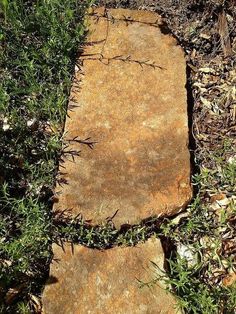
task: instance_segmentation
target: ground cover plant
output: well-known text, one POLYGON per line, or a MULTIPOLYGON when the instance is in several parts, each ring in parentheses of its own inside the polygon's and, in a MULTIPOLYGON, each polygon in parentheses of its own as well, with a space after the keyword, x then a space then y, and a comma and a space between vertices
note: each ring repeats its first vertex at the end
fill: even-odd
POLYGON ((55 181, 55 175, 62 145, 61 138, 62 128, 66 113, 68 97, 74 68, 74 61, 84 33, 84 14, 90 1, 52 0, 31 0, 27 1, 17 0, 10 1, 0 0, 0 7, 0 180, 0 308, 2 313, 28 313, 40 311, 40 303, 34 293, 45 275, 45 271, 50 260, 50 231, 51 225, 50 210, 51 206, 50 199, 55 181))
POLYGON ((235 209, 236 163, 235 122, 236 118, 235 87, 235 51, 236 47, 235 32, 236 11, 232 1, 176 1, 172 0, 154 1, 106 1, 106 6, 135 8, 154 10, 163 15, 167 27, 178 39, 187 54, 190 124, 192 131, 191 147, 195 166, 193 178, 195 193, 192 203, 182 215, 168 219, 146 221, 139 225, 117 231, 110 222, 105 226, 91 228, 80 218, 52 217, 51 210, 58 162, 66 148, 61 138, 77 51, 81 45, 85 29, 84 16, 91 1, 57 0, 1 1, 0 21, 0 185, 0 313, 41 313, 40 293, 47 276, 51 257, 51 243, 67 241, 97 248, 108 248, 118 245, 133 245, 155 234, 161 237, 168 261, 168 276, 163 277, 177 297, 184 313, 234 313, 236 301, 235 279, 236 275, 235 209))

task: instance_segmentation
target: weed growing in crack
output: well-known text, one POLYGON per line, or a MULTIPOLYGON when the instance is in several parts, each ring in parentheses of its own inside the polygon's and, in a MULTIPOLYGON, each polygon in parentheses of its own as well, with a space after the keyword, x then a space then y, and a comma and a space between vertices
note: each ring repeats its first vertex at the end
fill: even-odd
POLYGON ((99 226, 92 227, 85 221, 81 217, 73 218, 68 217, 64 217, 60 216, 55 216, 53 223, 53 241, 63 246, 63 242, 70 242, 76 244, 81 244, 93 248, 102 249, 106 249, 117 246, 121 245, 126 246, 133 246, 140 242, 143 242, 152 236, 157 234, 161 223, 161 219, 151 219, 140 224, 139 225, 131 226, 130 225, 124 226, 119 230, 116 229, 112 223, 108 221, 107 223, 99 226))

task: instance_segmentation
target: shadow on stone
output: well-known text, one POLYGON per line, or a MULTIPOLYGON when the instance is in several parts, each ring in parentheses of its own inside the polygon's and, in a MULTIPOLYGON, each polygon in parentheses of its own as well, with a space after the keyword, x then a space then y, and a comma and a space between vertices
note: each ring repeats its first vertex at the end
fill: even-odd
POLYGON ((47 280, 46 283, 46 285, 49 285, 57 283, 58 281, 57 277, 50 275, 47 280))

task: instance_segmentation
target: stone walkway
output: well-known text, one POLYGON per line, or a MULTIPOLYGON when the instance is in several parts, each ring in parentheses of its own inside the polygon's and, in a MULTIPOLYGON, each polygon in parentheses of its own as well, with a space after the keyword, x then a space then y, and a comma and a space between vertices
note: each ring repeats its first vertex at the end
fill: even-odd
MULTIPOLYGON (((66 158, 60 168, 64 174, 62 180, 68 184, 56 188, 60 200, 54 207, 55 212, 70 209, 73 216, 80 214, 93 225, 101 224, 111 219, 116 228, 128 224, 133 225, 151 217, 164 216, 176 214, 186 206, 191 198, 190 173, 190 158, 188 148, 188 126, 186 88, 186 69, 183 51, 172 37, 161 32, 161 19, 156 13, 118 9, 106 11, 100 7, 90 18, 90 32, 84 52, 80 59, 82 63, 82 72, 76 71, 76 79, 72 89, 70 107, 75 103, 79 106, 69 113, 65 126, 65 139, 70 141, 70 149, 82 151, 74 162, 66 158), (87 138, 95 143, 93 149, 79 142, 87 138), (79 79, 79 90, 77 85, 79 79)), ((150 277, 149 262, 154 260, 163 270, 163 253, 159 239, 151 239, 135 248, 114 248, 103 252, 74 245, 74 255, 67 245, 64 251, 57 246, 53 247, 56 262, 52 263, 50 276, 57 278, 57 282, 46 286, 43 297, 43 302, 46 314, 61 313, 65 314, 110 313, 126 314, 137 313, 175 313, 173 297, 166 294, 161 287, 139 289, 137 279, 144 280, 150 277)))

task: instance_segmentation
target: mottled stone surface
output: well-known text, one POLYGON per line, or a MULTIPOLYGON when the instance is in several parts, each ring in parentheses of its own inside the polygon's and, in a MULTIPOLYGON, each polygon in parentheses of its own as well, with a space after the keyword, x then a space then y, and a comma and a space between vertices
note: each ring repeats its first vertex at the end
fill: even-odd
POLYGON ((173 314, 177 312, 174 297, 157 284, 150 287, 145 286, 141 288, 139 281, 148 282, 154 278, 157 270, 152 265, 150 261, 154 262, 163 270, 163 251, 159 240, 153 238, 142 244, 140 244, 136 247, 128 247, 124 248, 118 247, 103 251, 86 248, 76 244, 72 253, 70 244, 65 246, 64 251, 58 246, 54 245, 53 249, 55 261, 51 265, 50 275, 53 280, 50 280, 44 291, 42 300, 45 314, 108 314, 112 313, 119 314, 173 314), (49 283, 52 281, 56 283, 49 283))
POLYGON ((82 69, 83 75, 77 71, 77 79, 81 81, 79 90, 75 81, 71 94, 71 106, 76 102, 78 107, 70 111, 65 126, 65 139, 72 139, 78 136, 81 140, 89 137, 96 143, 93 150, 79 143, 71 143, 70 149, 81 150, 81 155, 72 162, 66 159, 61 170, 65 173, 63 180, 69 184, 57 187, 59 201, 53 208, 60 211, 70 208, 74 215, 81 213, 85 220, 89 220, 94 225, 104 222, 111 216, 117 228, 124 224, 138 224, 141 220, 154 216, 177 214, 191 199, 190 174, 190 158, 188 148, 188 130, 185 61, 183 52, 172 36, 163 34, 158 26, 161 22, 160 17, 153 12, 124 10, 120 9, 106 11, 108 19, 103 17, 104 9, 99 9, 90 19, 88 42, 84 52, 82 69), (150 63, 155 62, 159 67, 154 68, 143 63, 142 67, 137 61, 150 63), (126 22, 127 18, 134 22, 126 22), (122 61, 128 57, 131 60, 122 61))

